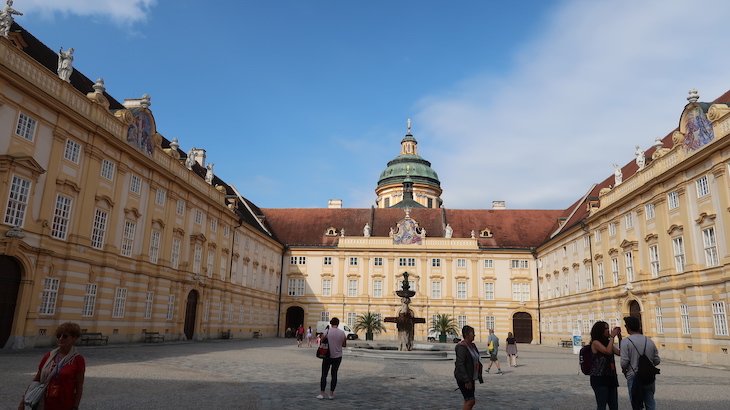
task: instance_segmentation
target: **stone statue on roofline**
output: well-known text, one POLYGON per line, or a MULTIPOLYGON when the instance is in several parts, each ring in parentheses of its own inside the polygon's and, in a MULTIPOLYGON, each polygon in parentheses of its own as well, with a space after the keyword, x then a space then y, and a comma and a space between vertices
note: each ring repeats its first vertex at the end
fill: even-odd
POLYGON ((642 170, 645 166, 645 161, 646 161, 644 149, 643 151, 640 146, 637 145, 635 151, 635 157, 636 155, 635 161, 637 165, 639 170, 642 170))
POLYGON ((5 6, 0 12, 0 35, 7 38, 11 27, 14 20, 13 15, 21 16, 24 14, 12 8, 13 0, 7 0, 5 6))
POLYGON ((212 184, 214 174, 213 173, 213 169, 214 165, 213 163, 209 163, 206 167, 207 169, 206 173, 205 180, 208 184, 212 184))
POLYGON ((70 82, 70 77, 73 71, 73 57, 74 49, 70 48, 65 51, 62 48, 59 50, 58 65, 57 71, 59 78, 67 82, 70 82))
POLYGON ((371 233, 371 229, 369 223, 366 223, 363 229, 363 236, 366 237, 370 237, 371 233))
POLYGON ((614 186, 619 186, 622 182, 622 172, 621 167, 616 164, 613 164, 614 170, 614 186))
POLYGON ((445 228, 445 238, 452 238, 453 233, 453 229, 451 228, 449 224, 447 224, 445 228))
POLYGON ((196 161, 195 160, 194 156, 195 148, 191 148, 187 153, 187 157, 185 161, 185 166, 191 171, 196 161))

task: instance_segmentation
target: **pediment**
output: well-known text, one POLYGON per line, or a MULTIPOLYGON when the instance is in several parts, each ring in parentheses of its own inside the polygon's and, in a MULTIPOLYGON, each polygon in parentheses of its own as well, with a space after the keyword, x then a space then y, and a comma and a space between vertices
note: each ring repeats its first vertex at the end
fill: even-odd
POLYGON ((633 241, 623 240, 619 246, 623 249, 631 248, 635 248, 638 246, 638 242, 637 241, 633 241))
POLYGON ((0 172, 10 170, 11 168, 18 167, 22 168, 31 172, 34 178, 36 178, 47 171, 32 157, 28 156, 0 155, 0 172))
POLYGON ((653 240, 658 240, 658 235, 655 233, 651 233, 647 235, 646 234, 645 239, 644 237, 645 242, 649 242, 653 240))
POLYGON ((703 211, 695 221, 696 223, 700 225, 706 222, 711 222, 715 220, 716 216, 716 214, 708 214, 704 212, 703 211))
POLYGON ((677 232, 681 232, 683 231, 683 227, 682 225, 672 224, 667 231, 668 234, 671 235, 676 231, 677 232))

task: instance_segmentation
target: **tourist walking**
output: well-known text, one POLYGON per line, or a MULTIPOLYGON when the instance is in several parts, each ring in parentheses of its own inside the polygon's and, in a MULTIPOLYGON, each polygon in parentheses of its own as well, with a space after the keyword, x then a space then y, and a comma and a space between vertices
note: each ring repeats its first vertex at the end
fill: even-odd
POLYGON ((337 384, 338 370, 342 361, 343 347, 346 347, 346 336, 343 330, 338 328, 339 320, 336 316, 330 320, 330 326, 324 332, 322 336, 322 343, 327 342, 329 349, 329 355, 322 360, 320 387, 320 394, 315 398, 320 399, 329 398, 331 401, 335 396, 335 389, 337 384), (330 392, 329 396, 325 396, 325 391, 327 383, 327 376, 331 368, 331 373, 330 392))
POLYGON ((305 330, 304 329, 303 324, 299 324, 301 325, 297 328, 296 333, 297 346, 300 348, 303 340, 305 330))
POLYGON ((648 380, 640 380, 638 373, 640 357, 644 354, 651 361, 654 366, 659 365, 660 359, 656 345, 651 339, 643 335, 641 331, 641 324, 639 319, 632 316, 624 317, 625 326, 629 334, 621 343, 620 349, 621 359, 621 367, 626 378, 629 396, 633 409, 641 409, 643 405, 647 410, 656 410, 656 403, 654 398, 655 388, 655 384, 653 368, 647 370, 647 374, 648 380))
POLYGON ((307 347, 311 347, 312 345, 312 340, 313 336, 311 326, 309 326, 306 333, 307 347))
POLYGON ((490 356, 490 361, 489 365, 487 369, 488 374, 493 364, 496 364, 497 374, 502 375, 503 373, 501 370, 499 361, 498 360, 499 338, 494 334, 494 329, 489 329, 489 335, 487 341, 487 349, 490 356))
POLYGON ((614 338, 618 336, 620 345, 621 332, 619 327, 615 327, 612 331, 607 322, 601 321, 597 321, 593 326, 591 330, 591 339, 590 343, 592 355, 592 361, 590 377, 590 383, 595 395, 598 410, 605 410, 607 404, 610 410, 618 410, 618 380, 616 370, 614 355, 620 355, 620 350, 614 343, 614 338))
POLYGON ((475 331, 471 326, 465 325, 462 329, 462 335, 463 339, 456 345, 455 350, 456 354, 454 376, 464 399, 463 409, 470 410, 475 406, 475 380, 483 384, 482 371, 482 365, 479 359, 479 352, 476 346, 473 342, 475 337, 475 331))
POLYGON ((512 333, 513 332, 509 332, 506 340, 507 344, 506 351, 509 361, 509 367, 517 367, 517 351, 516 340, 512 333))
POLYGON ((19 410, 41 408, 45 410, 77 410, 82 396, 85 370, 85 360, 77 351, 74 346, 81 333, 79 324, 67 322, 58 327, 55 334, 58 347, 47 353, 42 357, 37 372, 18 407, 19 410))

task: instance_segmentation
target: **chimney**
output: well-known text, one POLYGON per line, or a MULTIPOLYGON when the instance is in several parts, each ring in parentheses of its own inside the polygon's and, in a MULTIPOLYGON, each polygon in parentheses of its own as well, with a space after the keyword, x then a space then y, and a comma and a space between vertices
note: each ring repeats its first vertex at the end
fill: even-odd
POLYGON ((497 210, 502 209, 506 209, 506 201, 492 201, 492 209, 497 210))
POLYGON ((328 208, 333 209, 337 209, 342 208, 342 200, 340 199, 330 199, 328 202, 328 208))
POLYGON ((193 158, 200 166, 205 168, 206 164, 206 153, 205 149, 195 148, 194 148, 190 150, 193 158))

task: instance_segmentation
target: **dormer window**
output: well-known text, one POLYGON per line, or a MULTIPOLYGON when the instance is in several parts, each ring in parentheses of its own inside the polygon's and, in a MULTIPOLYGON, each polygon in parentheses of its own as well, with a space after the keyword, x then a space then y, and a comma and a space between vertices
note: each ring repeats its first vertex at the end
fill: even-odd
POLYGON ((337 234, 337 230, 333 227, 331 227, 326 230, 326 236, 336 236, 337 234))
POLYGON ((480 237, 485 238, 489 238, 493 236, 490 229, 488 228, 483 229, 485 230, 480 231, 480 237))

